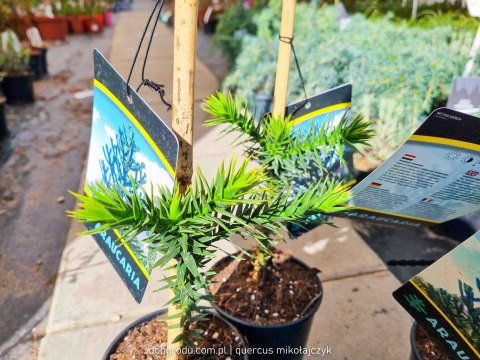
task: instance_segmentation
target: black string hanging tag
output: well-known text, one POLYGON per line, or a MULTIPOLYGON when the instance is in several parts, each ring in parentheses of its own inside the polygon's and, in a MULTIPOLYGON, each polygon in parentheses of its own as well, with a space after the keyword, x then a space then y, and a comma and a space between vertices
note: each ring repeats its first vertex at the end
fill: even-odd
POLYGON ((149 79, 145 79, 145 69, 148 57, 153 39, 165 1, 166 0, 157 0, 157 1, 150 15, 144 30, 139 44, 137 48, 127 81, 126 91, 129 99, 131 99, 130 94, 130 89, 129 85, 135 65, 148 29, 155 14, 158 7, 158 13, 155 17, 155 21, 153 27, 147 46, 145 56, 143 62, 141 76, 141 82, 135 91, 139 92, 140 88, 144 86, 151 89, 159 94, 162 102, 167 106, 167 111, 171 110, 171 104, 165 100, 165 90, 163 84, 159 84, 149 79))
POLYGON ((297 72, 299 76, 303 90, 304 96, 305 97, 304 101, 298 104, 295 108, 290 114, 293 115, 303 106, 305 106, 308 110, 308 97, 307 95, 305 82, 303 77, 298 59, 296 53, 295 48, 293 43, 294 37, 287 37, 279 35, 279 40, 288 44, 290 44, 294 58, 295 63, 297 72))

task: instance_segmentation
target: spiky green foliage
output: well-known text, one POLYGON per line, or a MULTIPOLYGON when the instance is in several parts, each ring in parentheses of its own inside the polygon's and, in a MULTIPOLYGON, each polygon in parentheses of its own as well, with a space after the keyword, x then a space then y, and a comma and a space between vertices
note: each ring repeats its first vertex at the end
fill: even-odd
POLYGON ((248 110, 248 104, 234 98, 231 94, 227 95, 218 92, 205 100, 204 110, 214 117, 206 121, 206 126, 227 125, 222 134, 226 135, 236 131, 244 135, 236 140, 245 147, 245 152, 254 159, 267 168, 268 172, 277 179, 288 181, 288 177, 306 173, 314 165, 326 175, 325 163, 325 155, 334 151, 341 159, 344 146, 349 146, 356 151, 358 145, 366 145, 372 134, 368 123, 359 115, 350 119, 345 115, 335 127, 330 121, 324 122, 319 128, 312 125, 307 133, 298 133, 295 128, 295 124, 289 118, 268 116, 259 123, 248 110))
MULTIPOLYGON (((292 193, 303 193, 310 185, 325 181, 340 183, 344 180, 342 171, 332 171, 331 165, 338 159, 343 160, 343 152, 344 146, 348 146, 357 152, 357 145, 366 145, 373 134, 368 123, 359 115, 351 119, 345 115, 335 126, 331 121, 326 121, 320 126, 311 125, 308 131, 300 132, 290 118, 267 116, 261 121, 257 121, 248 109, 248 104, 239 99, 235 99, 231 94, 227 95, 218 92, 205 100, 204 110, 214 117, 206 121, 206 126, 226 125, 222 135, 227 135, 233 132, 241 133, 234 144, 242 145, 246 154, 265 167, 270 177, 270 186, 281 192, 283 187, 288 186, 292 187, 292 193)), ((297 222, 291 222, 289 229, 307 229, 306 224, 311 228, 326 221, 324 217, 314 215, 305 223, 297 222)), ((304 231, 294 230, 291 235, 296 236, 304 231)), ((259 254, 260 258, 265 258, 266 254, 259 254)), ((321 196, 321 192, 316 195, 321 196)))
POLYGON ((211 183, 209 184, 199 168, 192 185, 182 195, 178 182, 172 190, 160 186, 153 196, 153 190, 140 189, 142 194, 151 194, 139 196, 138 188, 131 192, 121 186, 109 187, 100 183, 85 186, 87 195, 74 194, 80 201, 80 207, 69 214, 84 223, 103 224, 85 234, 99 233, 108 229, 119 229, 127 242, 139 234, 147 231, 149 235, 144 241, 149 244, 150 248, 159 254, 159 258, 153 267, 167 270, 171 259, 177 260, 176 277, 165 277, 165 287, 173 290, 174 296, 169 302, 178 304, 182 312, 180 323, 185 333, 194 336, 188 328, 191 322, 202 318, 199 301, 209 298, 199 292, 209 285, 209 277, 214 273, 205 270, 205 266, 214 256, 215 242, 226 238, 235 233, 253 237, 258 240, 264 252, 268 252, 268 233, 280 234, 283 221, 302 221, 314 214, 341 211, 349 196, 348 192, 326 182, 315 183, 302 193, 292 195, 287 187, 280 192, 268 186, 269 178, 263 168, 248 170, 249 160, 244 160, 238 167, 233 159, 226 167, 222 165, 211 183))

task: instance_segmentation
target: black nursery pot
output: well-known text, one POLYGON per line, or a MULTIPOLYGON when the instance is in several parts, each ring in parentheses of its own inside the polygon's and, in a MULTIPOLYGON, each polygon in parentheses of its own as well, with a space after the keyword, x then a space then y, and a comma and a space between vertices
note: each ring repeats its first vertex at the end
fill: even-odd
POLYGON ((7 104, 23 103, 34 102, 33 81, 33 76, 30 74, 22 74, 20 75, 8 75, 4 77, 1 83, 1 88, 7 100, 7 104))
POLYGON ((30 55, 30 69, 35 79, 37 80, 42 78, 44 74, 44 70, 42 54, 39 52, 39 53, 30 55))
POLYGON ((46 48, 40 48, 41 55, 42 61, 42 69, 43 75, 48 75, 48 66, 47 55, 48 49, 46 48))
POLYGON ((0 96, 0 140, 7 136, 9 133, 8 129, 7 124, 5 113, 5 98, 4 98, 0 96))
MULTIPOLYGON (((146 315, 138 319, 129 325, 119 334, 115 338, 109 346, 106 351, 101 360, 109 360, 111 355, 113 355, 119 345, 123 340, 130 330, 131 330, 145 322, 147 322, 159 316, 166 314, 167 310, 165 307, 159 310, 146 315)), ((229 322, 215 314, 211 312, 211 315, 216 317, 228 325, 235 333, 239 335, 240 340, 243 347, 247 346, 245 341, 240 332, 236 327, 229 322)), ((244 355, 244 360, 248 360, 250 359, 248 355, 244 355)))
MULTIPOLYGON (((323 292, 322 283, 317 275, 317 283, 321 292, 319 299, 314 303, 306 314, 301 318, 288 323, 272 325, 261 325, 248 322, 237 318, 221 309, 214 301, 212 304, 216 311, 235 326, 245 338, 250 348, 250 360, 301 360, 304 356, 300 353, 289 352, 289 349, 297 349, 306 347, 309 334, 315 313, 320 307, 323 297, 323 292), (263 352, 269 351, 273 354, 259 354, 258 351, 263 352)), ((305 263, 295 257, 291 259, 305 268, 309 268, 305 263)), ((219 261, 225 261, 225 258, 219 261)))
POLYGON ((417 321, 416 323, 415 321, 414 324, 412 326, 410 336, 410 340, 412 349, 412 353, 410 359, 413 360, 423 360, 421 356, 418 348, 416 342, 416 333, 418 325, 417 321))

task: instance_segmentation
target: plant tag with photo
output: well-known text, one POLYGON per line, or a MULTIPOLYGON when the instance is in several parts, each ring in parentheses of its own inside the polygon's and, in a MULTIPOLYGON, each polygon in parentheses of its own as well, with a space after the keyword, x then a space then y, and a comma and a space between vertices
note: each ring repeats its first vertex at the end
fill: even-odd
MULTIPOLYGON (((143 186, 148 192, 152 185, 154 190, 159 185, 173 188, 178 152, 178 141, 175 135, 168 127, 140 97, 131 87, 127 94, 127 84, 101 54, 95 49, 94 56, 94 66, 95 70, 92 125, 86 180, 88 184, 99 181, 109 186, 120 186, 133 192, 132 179, 137 189, 143 186)), ((151 253, 146 245, 139 241, 142 234, 128 243, 124 241, 119 231, 107 231, 93 236, 137 302, 141 302, 149 280, 152 265, 155 260, 155 254, 151 253)), ((86 226, 90 229, 101 225, 97 224, 86 226)))
MULTIPOLYGON (((291 121, 294 125, 295 135, 309 132, 311 126, 319 127, 326 122, 330 122, 333 126, 338 124, 342 118, 350 111, 352 104, 352 85, 347 84, 326 91, 322 93, 290 105, 286 108, 286 116, 290 116, 291 121)), ((339 180, 343 181, 346 187, 354 184, 353 151, 345 147, 343 155, 345 162, 341 163, 340 159, 334 152, 325 155, 325 166, 329 173, 339 180)))
MULTIPOLYGON (((325 91, 322 93, 290 105, 286 109, 286 115, 290 116, 290 120, 293 124, 294 135, 295 137, 307 134, 313 127, 317 129, 326 123, 333 126, 337 125, 340 121, 350 110, 352 103, 352 86, 349 84, 325 91)), ((346 186, 355 185, 353 161, 353 150, 347 146, 343 150, 343 162, 337 153, 336 149, 321 155, 322 159, 323 168, 319 168, 319 166, 309 160, 305 160, 303 164, 308 170, 308 174, 303 173, 299 176, 295 177, 294 189, 300 189, 304 186, 308 186, 319 181, 325 176, 324 171, 327 171, 331 179, 341 182, 346 186)), ((290 235, 294 238, 298 237, 312 228, 318 226, 319 215, 315 215, 310 218, 310 222, 299 224, 290 221, 287 226, 290 235)))
POLYGON ((351 209, 339 215, 365 220, 416 227, 423 225, 442 223, 462 216, 480 209, 480 119, 476 117, 446 108, 441 108, 434 111, 411 137, 385 162, 352 189, 352 198, 348 205, 351 209))
POLYGON ((480 232, 478 232, 413 278, 407 283, 393 293, 395 298, 444 348, 448 353, 450 359, 480 359, 480 232))

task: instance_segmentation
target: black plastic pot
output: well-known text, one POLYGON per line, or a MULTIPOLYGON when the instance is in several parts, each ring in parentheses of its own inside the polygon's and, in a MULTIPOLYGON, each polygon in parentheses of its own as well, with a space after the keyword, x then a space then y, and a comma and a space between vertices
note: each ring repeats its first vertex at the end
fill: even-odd
POLYGON ((0 95, 0 139, 2 139, 8 135, 9 133, 8 129, 7 124, 5 113, 5 98, 0 95))
MULTIPOLYGON (((167 311, 166 307, 146 315, 140 318, 129 325, 118 335, 115 338, 109 346, 106 351, 101 360, 109 360, 111 355, 115 352, 118 346, 123 340, 130 330, 136 327, 145 322, 149 321, 158 316, 164 315, 167 311)), ((247 346, 245 341, 238 329, 229 322, 215 314, 211 313, 212 316, 215 316, 219 319, 224 322, 233 330, 237 333, 241 341, 242 346, 246 348, 247 346)), ((249 360, 249 356, 245 355, 243 360, 249 360)))
POLYGON ((418 348, 416 342, 416 332, 418 324, 419 323, 415 322, 414 323, 412 326, 410 336, 410 340, 412 349, 411 360, 423 360, 421 356, 418 348))
POLYGON ((41 79, 43 77, 44 73, 43 60, 42 55, 39 51, 38 53, 32 54, 30 56, 30 69, 33 75, 35 80, 41 79))
POLYGON ((1 89, 6 98, 8 104, 23 103, 34 102, 33 81, 33 76, 30 74, 23 74, 21 75, 6 75, 1 83, 1 89))
MULTIPOLYGON (((237 318, 221 309, 216 303, 212 303, 215 310, 236 327, 245 338, 251 350, 250 360, 300 360, 304 355, 291 353, 280 353, 280 349, 285 350, 297 348, 304 348, 307 342, 314 315, 319 308, 323 297, 323 288, 319 277, 316 278, 321 292, 319 299, 315 302, 304 316, 294 321, 288 323, 273 325, 264 325, 254 324, 237 318), (270 350, 274 354, 258 354, 259 351, 264 352, 270 350)), ((295 262, 306 268, 309 268, 306 264, 297 258, 292 258, 295 262)), ((219 261, 225 261, 229 258, 225 258, 219 261)))
POLYGON ((34 50, 36 50, 40 52, 41 60, 41 67, 42 75, 48 75, 48 63, 47 58, 48 48, 41 47, 43 48, 34 48, 34 50))
POLYGON ((47 57, 48 49, 46 48, 39 48, 40 52, 42 55, 42 59, 43 75, 48 75, 48 64, 47 57))

